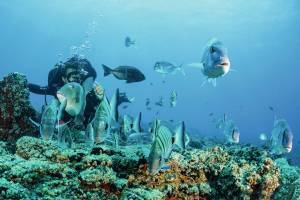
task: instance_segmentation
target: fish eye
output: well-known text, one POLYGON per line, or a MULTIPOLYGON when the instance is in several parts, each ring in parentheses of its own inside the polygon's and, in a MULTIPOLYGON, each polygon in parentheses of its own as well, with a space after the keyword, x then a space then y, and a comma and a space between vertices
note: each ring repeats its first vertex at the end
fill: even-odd
POLYGON ((212 54, 213 53, 217 51, 217 50, 213 45, 210 50, 212 54))

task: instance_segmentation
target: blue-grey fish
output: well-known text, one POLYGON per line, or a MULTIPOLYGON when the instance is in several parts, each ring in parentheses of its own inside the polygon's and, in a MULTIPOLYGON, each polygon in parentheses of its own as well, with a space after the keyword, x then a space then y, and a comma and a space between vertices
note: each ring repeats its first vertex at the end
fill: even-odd
POLYGON ((168 159, 175 145, 176 145, 181 148, 185 148, 185 135, 184 137, 185 131, 185 126, 183 122, 181 124, 181 128, 177 129, 175 134, 165 125, 161 124, 159 120, 155 120, 152 130, 154 135, 154 141, 151 147, 151 148, 148 160, 148 169, 151 174, 155 174, 164 166, 166 158, 167 159, 168 159))
POLYGON ((213 86, 216 86, 216 79, 225 75, 230 71, 230 61, 228 56, 227 49, 226 49, 221 41, 215 38, 212 38, 207 44, 205 48, 202 56, 201 63, 195 63, 189 64, 190 66, 197 67, 201 68, 201 70, 203 74, 206 78, 202 85, 207 81, 213 84, 213 86))
POLYGON ((92 125, 94 129, 94 137, 95 143, 99 143, 105 140, 105 134, 108 130, 116 128, 119 119, 118 104, 119 89, 116 89, 116 90, 111 99, 111 101, 108 100, 106 96, 105 95, 103 99, 100 103, 95 113, 94 119, 92 121, 92 125))
POLYGON ((86 98, 84 88, 78 83, 74 82, 70 82, 61 87, 57 92, 56 95, 58 99, 61 103, 65 100, 66 100, 66 104, 65 111, 72 116, 76 116, 83 112, 83 111, 85 108, 86 102, 86 98))
POLYGON ((177 103, 177 99, 178 95, 176 91, 174 89, 171 93, 170 98, 170 105, 171 107, 175 107, 177 103))
POLYGON ((62 148, 72 148, 73 142, 73 141, 72 137, 71 132, 67 124, 62 124, 64 125, 61 125, 58 131, 57 139, 58 143, 58 145, 62 148))
POLYGON ((134 119, 132 127, 132 132, 134 132, 138 133, 142 132, 141 124, 141 120, 142 114, 143 113, 139 112, 138 116, 134 119))
POLYGON ((223 117, 223 118, 218 120, 217 125, 216 125, 218 129, 222 129, 222 130, 227 142, 232 143, 239 143, 240 137, 240 132, 238 128, 235 124, 233 120, 227 119, 227 117, 225 113, 223 117))
POLYGON ((164 106, 164 98, 161 96, 157 102, 155 102, 155 106, 156 105, 161 107, 164 106))
POLYGON ((104 74, 104 76, 108 76, 109 74, 113 74, 117 79, 122 80, 126 80, 126 84, 127 83, 139 82, 145 80, 145 77, 143 73, 138 69, 132 66, 120 66, 114 69, 112 69, 105 65, 101 65, 103 66, 104 74))
POLYGON ((63 110, 66 105, 66 100, 61 103, 63 104, 59 104, 59 102, 55 99, 53 99, 50 104, 45 107, 42 114, 41 121, 42 122, 38 123, 34 121, 30 118, 30 121, 39 128, 40 134, 43 140, 51 140, 54 134, 56 128, 58 128, 59 124, 58 126, 59 121, 58 120, 61 115, 62 110, 63 110))
POLYGON ((164 75, 169 74, 177 74, 175 73, 179 71, 184 75, 185 75, 184 68, 183 70, 183 65, 176 65, 169 62, 163 61, 158 61, 160 62, 156 62, 154 66, 154 71, 158 72, 159 73, 164 75))
POLYGON ((271 146, 270 148, 271 154, 279 155, 283 154, 288 153, 292 150, 292 147, 293 135, 289 126, 286 120, 282 119, 277 119, 279 120, 275 120, 273 129, 271 133, 271 146))
POLYGON ((121 130, 122 135, 126 138, 129 136, 132 130, 133 118, 128 115, 125 114, 123 117, 122 121, 121 130))
POLYGON ((129 37, 128 35, 125 39, 125 47, 129 47, 136 44, 136 42, 129 37))

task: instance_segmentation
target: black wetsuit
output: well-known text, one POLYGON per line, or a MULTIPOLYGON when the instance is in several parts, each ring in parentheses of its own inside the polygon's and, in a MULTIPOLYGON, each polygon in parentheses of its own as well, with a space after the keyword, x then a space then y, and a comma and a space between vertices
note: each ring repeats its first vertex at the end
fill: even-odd
MULTIPOLYGON (((57 67, 52 69, 48 74, 48 86, 44 86, 44 87, 36 84, 28 83, 28 85, 29 91, 37 94, 46 95, 51 95, 57 98, 56 96, 56 92, 65 84, 62 79, 63 73, 62 67, 58 65, 57 67)), ((83 123, 85 127, 86 127, 89 122, 91 122, 94 117, 96 109, 100 103, 101 101, 97 96, 94 90, 92 90, 87 94, 86 98, 86 102, 87 102, 84 112, 84 116, 83 123)), ((89 77, 93 77, 95 81, 97 75, 95 69, 90 65, 83 65, 83 70, 87 72, 82 79, 83 80, 84 80, 89 77)), ((72 117, 65 112, 64 111, 64 116, 62 120, 66 122, 67 121, 69 121, 72 117)))

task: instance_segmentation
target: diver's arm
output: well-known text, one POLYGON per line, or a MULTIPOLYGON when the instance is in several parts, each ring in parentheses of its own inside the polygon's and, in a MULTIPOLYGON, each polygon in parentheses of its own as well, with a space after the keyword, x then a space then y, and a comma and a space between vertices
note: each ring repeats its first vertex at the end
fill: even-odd
POLYGON ((42 87, 42 86, 36 84, 28 83, 27 85, 29 89, 30 92, 37 94, 46 95, 44 94, 48 95, 52 95, 53 93, 53 91, 47 86, 42 87))

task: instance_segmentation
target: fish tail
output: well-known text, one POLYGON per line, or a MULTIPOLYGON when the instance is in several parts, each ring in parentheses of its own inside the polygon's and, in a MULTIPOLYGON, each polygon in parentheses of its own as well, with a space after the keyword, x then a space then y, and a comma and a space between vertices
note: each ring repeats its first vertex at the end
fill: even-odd
POLYGON ((110 73, 111 75, 112 69, 107 66, 103 64, 102 65, 104 72, 104 76, 108 76, 110 73))

